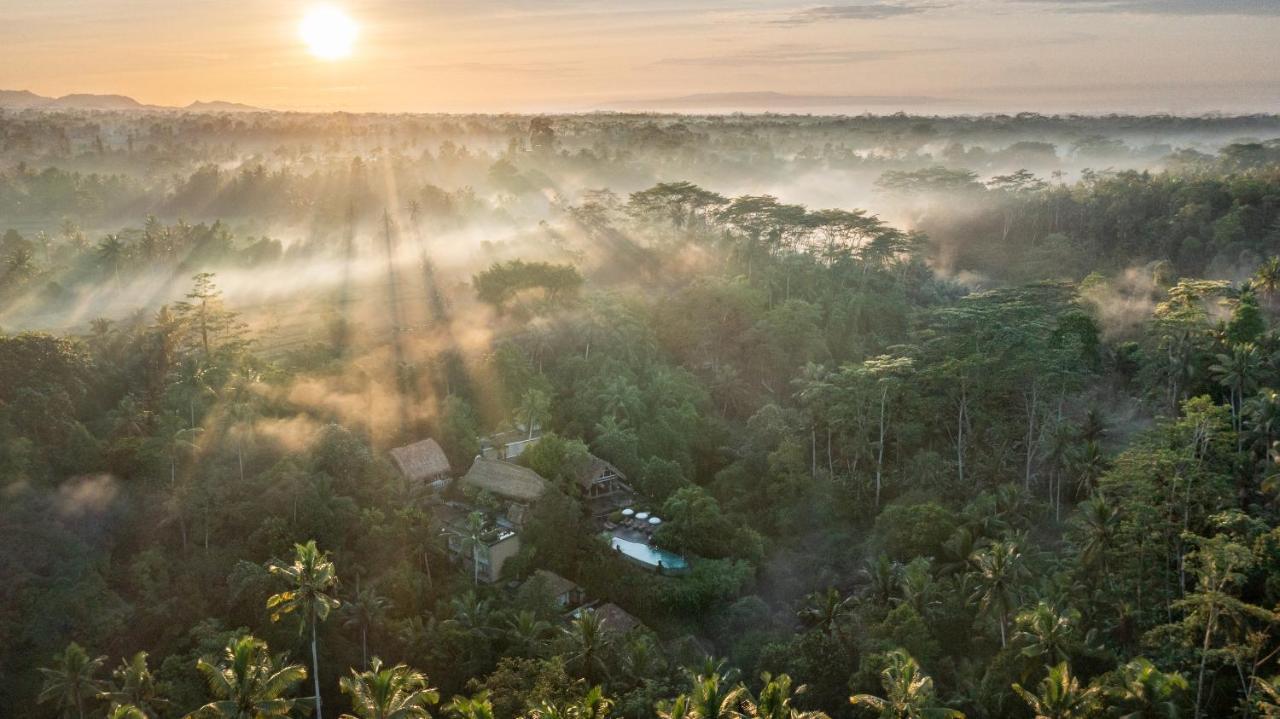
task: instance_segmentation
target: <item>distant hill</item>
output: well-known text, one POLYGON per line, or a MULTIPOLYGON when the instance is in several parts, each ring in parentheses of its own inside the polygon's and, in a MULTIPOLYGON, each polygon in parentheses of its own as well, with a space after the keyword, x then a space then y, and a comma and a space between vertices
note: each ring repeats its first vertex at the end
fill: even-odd
POLYGON ((42 96, 28 91, 0 90, 0 109, 16 110, 35 109, 66 110, 104 110, 108 111, 149 110, 179 110, 197 112, 251 112, 264 111, 260 108, 239 103, 220 101, 198 101, 184 107, 175 107, 143 104, 128 96, 108 94, 104 95, 77 93, 55 98, 42 96))
POLYGON ((181 109, 196 112, 260 112, 267 111, 262 108, 245 104, 225 101, 195 101, 181 109))
POLYGON ((845 110, 853 111, 871 108, 898 108, 943 103, 945 99, 921 96, 818 95, 791 94, 765 91, 755 92, 702 93, 676 97, 618 101, 603 105, 601 109, 636 111, 697 111, 701 112, 764 111, 784 111, 789 112, 845 110))
POLYGON ((119 95, 71 94, 54 99, 50 99, 43 107, 54 109, 116 110, 133 110, 146 108, 142 104, 130 97, 119 95))

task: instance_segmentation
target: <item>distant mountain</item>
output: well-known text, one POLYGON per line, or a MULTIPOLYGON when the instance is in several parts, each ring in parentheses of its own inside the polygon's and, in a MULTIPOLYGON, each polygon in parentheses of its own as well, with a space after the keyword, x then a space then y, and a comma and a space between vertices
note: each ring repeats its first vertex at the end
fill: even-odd
POLYGON ((734 111, 784 111, 788 112, 846 110, 852 111, 870 108, 903 107, 945 103, 945 99, 922 96, 819 95, 803 95, 764 91, 751 92, 702 93, 669 98, 619 101, 603 105, 602 109, 618 110, 687 111, 717 112, 734 111))
POLYGON ((196 101, 191 103, 182 109, 195 112, 262 112, 266 111, 265 109, 245 104, 225 101, 196 101))
POLYGON ((36 94, 29 91, 24 91, 0 90, 0 108, 15 109, 24 109, 46 105, 51 99, 36 94))
POLYGON ((54 99, 50 99, 48 103, 42 106, 51 109, 109 110, 131 110, 142 109, 146 107, 132 98, 126 96, 118 95, 71 94, 54 99))
POLYGON ((223 101, 197 101, 183 108, 143 104, 132 98, 123 95, 71 94, 56 98, 42 96, 28 91, 0 90, 0 109, 16 110, 33 109, 66 110, 103 110, 107 111, 150 110, 180 110, 198 112, 255 112, 264 110, 248 105, 223 101))

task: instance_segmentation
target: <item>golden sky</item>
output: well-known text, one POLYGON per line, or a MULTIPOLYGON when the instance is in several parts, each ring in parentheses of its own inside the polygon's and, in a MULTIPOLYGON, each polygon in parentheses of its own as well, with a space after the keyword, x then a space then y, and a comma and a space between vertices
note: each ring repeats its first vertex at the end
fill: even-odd
POLYGON ((0 88, 58 95, 77 92, 126 94, 146 103, 174 105, 215 98, 281 109, 377 111, 495 111, 592 110, 630 101, 708 93, 772 91, 808 95, 849 95, 854 106, 865 96, 904 98, 866 101, 870 110, 984 111, 1009 110, 1280 111, 1280 0, 818 0, 808 3, 789 0, 630 0, 80 0, 0 0, 0 88), (314 58, 299 37, 298 27, 307 10, 321 4, 337 6, 360 25, 352 56, 332 62, 314 58))

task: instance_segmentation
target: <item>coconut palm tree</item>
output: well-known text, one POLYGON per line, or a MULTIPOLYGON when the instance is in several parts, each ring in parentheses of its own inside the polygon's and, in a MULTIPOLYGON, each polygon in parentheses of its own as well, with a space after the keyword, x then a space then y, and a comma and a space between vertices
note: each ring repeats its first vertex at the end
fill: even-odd
POLYGON ((1018 630, 1013 637, 1016 644, 1022 644, 1021 654, 1035 666, 1050 665, 1068 660, 1071 649, 1075 642, 1075 625, 1079 618, 1078 613, 1072 611, 1060 612, 1045 601, 1041 601, 1033 608, 1021 612, 1016 619, 1018 630))
POLYGON ((493 706, 487 691, 482 691, 469 698, 456 695, 451 702, 445 708, 448 713, 457 719, 494 719, 493 706))
POLYGON ((150 716, 134 705, 126 704, 118 704, 112 706, 106 715, 106 719, 153 719, 150 716))
POLYGON ((469 514, 465 523, 460 526, 447 528, 446 532, 450 535, 459 539, 462 544, 462 551, 470 551, 473 565, 473 585, 478 586, 480 579, 480 568, 482 559, 487 557, 489 548, 486 542, 490 532, 484 513, 477 511, 469 514))
POLYGON ((339 719, 430 719, 426 706, 438 704, 440 698, 438 692, 429 686, 426 676, 403 663, 385 669, 380 658, 374 656, 367 671, 358 672, 353 669, 350 677, 343 677, 339 682, 341 691, 350 696, 355 715, 343 714, 339 719))
POLYGON ((1028 691, 1016 683, 1012 685, 1013 689, 1029 706, 1037 719, 1086 719, 1095 715, 1101 696, 1101 688, 1094 686, 1082 687, 1077 678, 1072 675, 1069 666, 1065 661, 1050 668, 1047 676, 1040 682, 1038 695, 1028 691))
POLYGON ((1118 673, 1117 684, 1107 692, 1115 707, 1125 712, 1120 719, 1178 719, 1182 714, 1183 695, 1189 688, 1187 680, 1180 674, 1162 672, 1146 658, 1138 658, 1121 667, 1118 673))
POLYGON ((130 706, 147 719, 155 719, 158 710, 163 708, 169 703, 159 696, 155 678, 148 665, 148 653, 141 651, 121 663, 112 673, 113 683, 110 689, 99 694, 99 698, 108 701, 114 707, 130 706))
POLYGON ((850 703, 857 707, 863 707, 876 711, 885 719, 964 719, 964 713, 937 705, 932 678, 923 672, 915 660, 905 650, 897 649, 886 654, 887 665, 880 674, 886 697, 863 694, 851 696, 850 703))
POLYGON ((1096 494, 1080 506, 1076 521, 1080 536, 1080 560, 1085 567, 1092 569, 1100 569, 1103 577, 1107 572, 1107 557, 1115 542, 1115 535, 1119 522, 1120 511, 1111 505, 1102 494, 1096 494))
POLYGON ((520 398, 519 415, 527 424, 528 439, 533 439, 534 427, 539 425, 549 417, 551 402, 550 396, 544 391, 534 388, 529 388, 520 398))
POLYGON ((72 642, 61 652, 53 657, 53 666, 38 669, 44 677, 43 687, 37 698, 37 703, 56 702, 61 716, 73 716, 82 719, 86 716, 86 703, 104 689, 104 683, 95 677, 107 660, 107 656, 90 657, 80 644, 72 642))
POLYGON ((1268 301, 1274 300, 1280 287, 1280 256, 1273 256, 1262 264, 1256 272, 1253 280, 1254 285, 1268 301))
POLYGON ((788 674, 782 674, 775 677, 766 671, 761 676, 763 686, 757 698, 753 699, 748 695, 743 698, 743 714, 750 719, 828 719, 827 715, 820 711, 804 711, 793 706, 791 702, 794 697, 804 693, 807 688, 803 685, 792 689, 792 679, 788 674))
POLYGON ((111 270, 116 283, 120 284, 119 269, 127 254, 127 248, 118 235, 114 234, 107 234, 99 244, 96 251, 100 264, 111 270))
POLYGON ((843 640, 841 622, 852 610, 852 597, 841 597, 839 591, 833 587, 829 587, 825 592, 815 592, 809 595, 807 603, 798 613, 798 618, 807 625, 816 628, 837 638, 843 640))
POLYGON ((655 707, 656 713, 660 719, 694 719, 690 705, 688 696, 682 694, 672 700, 659 702, 655 707))
POLYGON ((566 702, 557 703, 544 700, 528 712, 523 719, 606 719, 614 703, 604 696, 602 688, 598 685, 592 687, 585 695, 566 702))
POLYGON ((1109 466, 1109 462, 1098 441, 1090 439, 1072 449, 1068 454, 1067 459, 1068 469, 1076 478, 1075 497, 1086 497, 1092 494, 1099 480, 1109 466))
POLYGON ((552 627, 549 623, 539 618, 533 611, 523 610, 507 619, 505 632, 513 653, 521 656, 532 657, 540 656, 546 648, 552 627))
POLYGON ((204 657, 197 662, 197 669, 205 676, 214 700, 188 715, 188 719, 259 719, 289 716, 298 701, 284 696, 307 677, 307 669, 301 665, 287 663, 283 656, 272 657, 266 643, 250 635, 231 639, 218 662, 204 657))
POLYGON ((354 598, 344 603, 341 611, 345 616, 344 627, 357 629, 360 633, 362 654, 362 667, 369 668, 367 638, 369 628, 381 624, 391 606, 390 600, 378 594, 372 586, 357 590, 354 598))
POLYGON ((317 624, 328 617, 329 613, 341 605, 340 601, 328 594, 338 583, 334 566, 325 553, 318 549, 313 539, 304 544, 295 544, 295 558, 290 565, 274 561, 268 564, 268 569, 271 574, 285 579, 290 585, 290 589, 267 598, 267 607, 271 612, 272 621, 278 621, 288 614, 296 614, 302 618, 302 631, 309 627, 316 715, 318 719, 322 719, 317 646, 317 624))
MULTIPOLYGON (((1209 369, 1215 380, 1229 391, 1230 406, 1234 428, 1239 436, 1241 419, 1241 407, 1245 395, 1256 387, 1257 377, 1261 364, 1261 357, 1256 346, 1251 343, 1243 343, 1232 346, 1229 353, 1216 355, 1217 362, 1211 365, 1209 369)), ((1242 444, 1242 440, 1238 440, 1238 444, 1242 444)))
POLYGON ((983 614, 996 617, 1000 629, 1001 647, 1007 646, 1007 628, 1009 615, 1018 604, 1019 581, 1028 574, 1022 563, 1020 550, 1013 542, 1001 541, 977 552, 974 558, 975 572, 971 575, 977 586, 969 598, 969 602, 978 604, 983 614))
POLYGON ((593 610, 585 609, 562 631, 568 648, 566 663, 570 669, 592 684, 596 683, 607 673, 606 654, 611 644, 611 639, 605 631, 600 616, 593 610))
POLYGON ((718 672, 710 672, 696 677, 688 695, 687 708, 690 716, 696 719, 742 719, 743 715, 740 710, 743 702, 748 696, 745 687, 740 683, 733 683, 718 672))

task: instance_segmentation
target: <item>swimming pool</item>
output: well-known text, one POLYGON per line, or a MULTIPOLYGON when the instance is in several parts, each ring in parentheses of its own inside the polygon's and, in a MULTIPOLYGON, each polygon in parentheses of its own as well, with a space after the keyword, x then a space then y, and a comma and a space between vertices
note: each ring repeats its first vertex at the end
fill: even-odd
POLYGON ((686 571, 688 567, 686 560, 682 557, 673 553, 638 542, 611 536, 611 546, 633 560, 651 570, 657 570, 660 564, 662 572, 680 573, 686 571))

